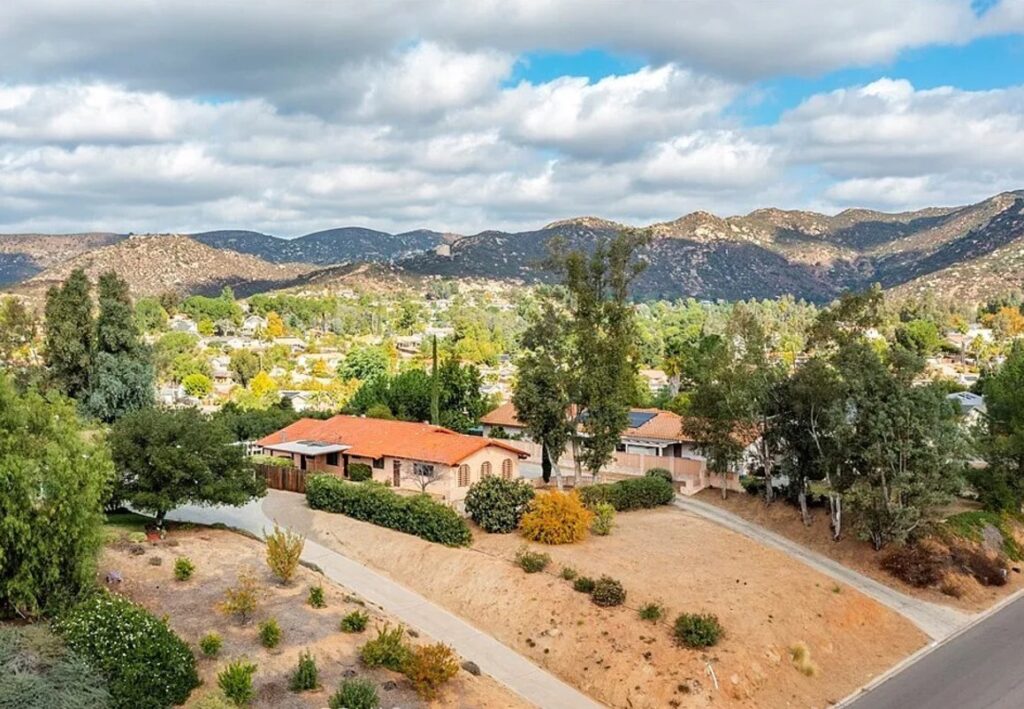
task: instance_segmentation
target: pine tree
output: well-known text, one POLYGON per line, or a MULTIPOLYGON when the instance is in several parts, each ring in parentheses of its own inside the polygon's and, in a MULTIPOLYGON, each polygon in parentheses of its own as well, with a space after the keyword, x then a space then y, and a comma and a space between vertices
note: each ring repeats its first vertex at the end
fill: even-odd
POLYGON ((47 294, 45 310, 45 361, 57 386, 70 397, 78 398, 88 390, 94 343, 94 329, 89 281, 83 270, 75 269, 60 287, 51 287, 47 294))

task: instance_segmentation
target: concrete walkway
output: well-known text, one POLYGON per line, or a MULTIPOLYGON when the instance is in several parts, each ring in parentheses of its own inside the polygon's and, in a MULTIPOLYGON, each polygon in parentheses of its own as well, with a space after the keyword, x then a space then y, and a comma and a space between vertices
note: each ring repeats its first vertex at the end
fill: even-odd
MULTIPOLYGON (((459 655, 474 662, 486 673, 526 700, 540 707, 549 707, 591 709, 600 705, 505 645, 416 593, 335 551, 307 539, 301 559, 318 566, 328 578, 344 586, 418 631, 452 646, 459 655)), ((258 535, 273 527, 273 522, 264 511, 264 504, 270 509, 288 504, 281 497, 295 494, 269 490, 266 498, 240 508, 184 506, 167 515, 168 519, 205 524, 220 523, 258 535)))
POLYGON ((969 622, 970 616, 956 610, 911 597, 786 538, 714 505, 689 498, 677 497, 674 504, 679 509, 697 515, 780 551, 835 579, 856 589, 899 613, 911 621, 934 640, 942 640, 969 622))

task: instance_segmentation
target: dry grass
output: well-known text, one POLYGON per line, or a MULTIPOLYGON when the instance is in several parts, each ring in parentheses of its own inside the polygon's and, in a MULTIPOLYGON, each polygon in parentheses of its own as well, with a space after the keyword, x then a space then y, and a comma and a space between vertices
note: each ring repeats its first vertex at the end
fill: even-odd
POLYGON ((789 651, 791 660, 795 668, 807 677, 816 677, 819 673, 819 667, 812 661, 810 651, 807 645, 803 642, 799 642, 790 647, 789 651))

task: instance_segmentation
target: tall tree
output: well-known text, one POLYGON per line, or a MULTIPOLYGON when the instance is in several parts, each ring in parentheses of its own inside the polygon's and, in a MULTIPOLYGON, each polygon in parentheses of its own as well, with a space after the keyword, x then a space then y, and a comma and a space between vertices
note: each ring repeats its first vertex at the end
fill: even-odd
POLYGON ((211 505, 222 504, 239 506, 266 493, 263 477, 255 475, 240 446, 233 445, 233 438, 224 427, 207 419, 195 409, 164 410, 147 408, 126 415, 115 423, 110 434, 110 448, 118 475, 115 495, 137 508, 154 514, 161 527, 167 512, 185 504, 211 505))
POLYGON ((432 350, 431 387, 431 399, 430 420, 432 424, 438 425, 440 421, 440 382, 438 366, 437 338, 435 334, 432 338, 432 350))
POLYGON ((518 420, 523 423, 529 436, 542 447, 542 477, 545 483, 549 482, 554 467, 558 489, 562 489, 562 475, 558 462, 564 452, 573 433, 573 425, 570 414, 570 394, 573 378, 567 329, 569 325, 555 304, 549 300, 542 303, 539 311, 532 316, 529 324, 522 334, 520 343, 523 351, 518 363, 517 378, 512 398, 518 420))
POLYGON ((971 481, 983 503, 990 509, 1015 512, 1019 511, 1024 500, 1024 342, 1018 340, 1014 344, 1001 368, 993 374, 986 376, 982 383, 987 415, 981 429, 979 439, 981 453, 988 464, 987 468, 971 472, 971 481))
POLYGON ((150 351, 142 341, 131 301, 127 282, 113 271, 100 276, 98 285, 99 293, 99 314, 96 321, 95 353, 90 374, 90 388, 84 403, 87 411, 101 420, 110 422, 129 412, 152 404, 154 397, 154 372, 150 351))
POLYGON ((236 349, 231 352, 229 359, 229 369, 232 373, 237 381, 242 387, 246 387, 253 378, 260 372, 261 368, 259 356, 255 353, 249 350, 241 349, 236 349))
POLYGON ((94 328, 89 280, 83 270, 75 269, 61 286, 53 286, 48 290, 45 309, 45 361, 57 385, 66 395, 78 399, 88 390, 94 345, 94 328))
POLYGON ((629 299, 629 287, 647 264, 638 258, 638 251, 650 241, 650 232, 626 229, 609 239, 599 239, 591 254, 579 250, 565 251, 563 242, 553 239, 551 264, 561 273, 567 290, 574 377, 572 396, 576 414, 576 422, 585 435, 585 441, 574 435, 573 442, 578 478, 580 465, 585 466, 596 479, 610 460, 629 421, 628 414, 637 375, 636 349, 638 336, 632 304, 629 299))
POLYGON ((0 374, 0 476, 3 480, 0 498, 0 617, 16 615, 27 617, 56 610, 94 585, 96 556, 102 543, 102 505, 114 471, 106 447, 82 435, 74 409, 68 401, 57 397, 44 398, 33 392, 18 396, 6 377, 0 374))
POLYGON ((12 296, 3 299, 0 303, 0 362, 11 362, 31 344, 35 335, 35 320, 22 301, 12 296))

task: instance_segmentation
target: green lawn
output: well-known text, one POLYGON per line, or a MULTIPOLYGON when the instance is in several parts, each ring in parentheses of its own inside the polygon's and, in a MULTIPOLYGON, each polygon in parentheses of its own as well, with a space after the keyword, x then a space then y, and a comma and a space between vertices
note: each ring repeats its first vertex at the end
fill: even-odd
POLYGON ((104 528, 106 540, 109 542, 131 533, 145 533, 146 526, 153 523, 153 518, 127 511, 120 511, 107 514, 104 528))

